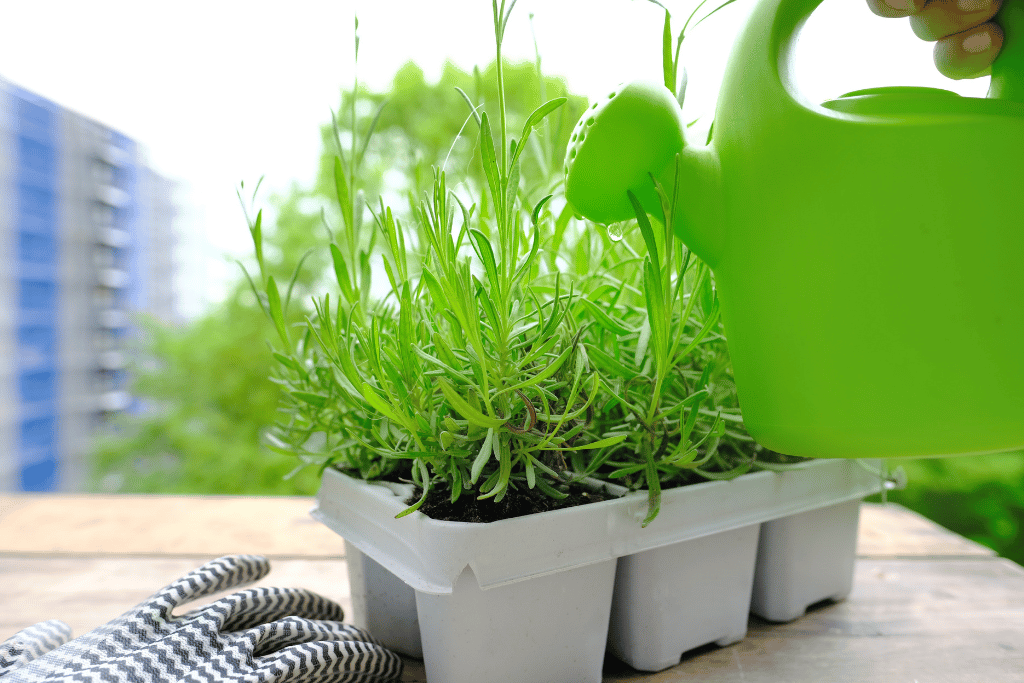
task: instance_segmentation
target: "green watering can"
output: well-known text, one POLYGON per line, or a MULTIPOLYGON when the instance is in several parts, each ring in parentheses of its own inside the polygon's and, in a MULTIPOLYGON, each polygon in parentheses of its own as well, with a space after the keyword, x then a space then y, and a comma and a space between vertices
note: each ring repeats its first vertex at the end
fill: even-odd
POLYGON ((822 0, 761 0, 735 48, 721 89, 710 147, 690 146, 675 98, 664 86, 635 83, 623 87, 583 115, 567 155, 566 197, 581 215, 606 224, 634 217, 626 192, 631 190, 651 215, 661 215, 651 175, 670 191, 678 168, 676 235, 714 270, 745 425, 758 442, 781 453, 814 457, 885 457, 977 454, 1024 449, 1024 0, 1007 0, 997 19, 1006 35, 987 99, 969 98, 931 88, 885 88, 858 91, 818 106, 802 101, 791 83, 789 60, 796 30, 822 0))

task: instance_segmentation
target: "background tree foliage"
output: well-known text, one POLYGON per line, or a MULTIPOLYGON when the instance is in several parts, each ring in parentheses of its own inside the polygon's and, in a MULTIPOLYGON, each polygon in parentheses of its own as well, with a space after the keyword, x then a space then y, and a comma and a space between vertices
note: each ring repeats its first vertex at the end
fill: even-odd
MULTIPOLYGON (((108 437, 99 440, 94 457, 93 488, 106 491, 211 494, 313 494, 319 474, 308 468, 285 480, 298 463, 262 448, 260 434, 276 417, 279 389, 269 380, 272 358, 265 341, 276 334, 240 271, 224 302, 184 326, 167 326, 151 319, 143 322, 144 337, 136 350, 133 393, 145 401, 149 410, 119 419, 108 437)), ((475 125, 465 125, 471 114, 466 99, 492 109, 496 104, 495 63, 472 74, 447 64, 438 83, 428 83, 420 68, 410 62, 397 73, 388 92, 345 91, 335 113, 344 154, 351 154, 352 130, 361 141, 372 127, 375 131, 362 162, 362 201, 375 206, 382 192, 396 207, 420 198, 432 179, 432 166, 458 170, 455 176, 483 182, 474 137, 475 125)), ((326 227, 342 224, 336 208, 333 166, 337 148, 332 124, 322 126, 322 152, 318 176, 313 188, 294 187, 287 195, 269 199, 275 218, 264 223, 265 266, 276 281, 288 284, 300 262, 289 306, 291 323, 301 321, 311 295, 333 279, 327 249, 310 249, 329 240, 326 227)), ((523 158, 527 164, 546 163, 545 177, 559 175, 568 137, 587 102, 568 92, 563 80, 539 76, 539 63, 504 63, 510 128, 518 128, 538 105, 553 97, 566 96, 570 99, 548 127, 533 137, 542 153, 523 158)), ((254 217, 253 188, 247 183, 240 195, 254 217)))

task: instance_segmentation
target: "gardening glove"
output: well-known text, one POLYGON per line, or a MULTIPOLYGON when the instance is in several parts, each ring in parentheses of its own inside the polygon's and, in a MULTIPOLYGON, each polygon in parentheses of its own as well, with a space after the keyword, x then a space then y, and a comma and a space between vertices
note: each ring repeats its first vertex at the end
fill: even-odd
POLYGON ((193 600, 259 580, 269 572, 269 561, 259 556, 228 556, 208 563, 177 580, 126 614, 64 645, 71 631, 63 622, 45 622, 22 631, 0 645, 0 683, 35 683, 70 680, 101 683, 192 683, 220 681, 243 681, 247 683, 329 682, 334 683, 384 683, 398 680, 402 671, 402 661, 361 629, 340 623, 344 613, 338 604, 303 589, 251 588, 220 599, 207 606, 176 617, 172 611, 193 600))
POLYGON ((71 627, 62 621, 56 620, 49 620, 24 629, 0 644, 0 677, 40 657, 50 651, 68 642, 71 638, 71 627))

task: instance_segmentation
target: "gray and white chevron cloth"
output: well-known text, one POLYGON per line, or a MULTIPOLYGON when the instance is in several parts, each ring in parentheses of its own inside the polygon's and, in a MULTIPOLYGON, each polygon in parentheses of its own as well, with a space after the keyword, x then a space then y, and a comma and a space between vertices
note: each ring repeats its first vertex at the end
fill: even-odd
POLYGON ((59 621, 44 622, 28 628, 0 644, 0 683, 35 683, 65 681, 88 683, 294 683, 389 683, 400 680, 402 663, 399 657, 379 644, 366 631, 341 623, 344 614, 340 605, 303 589, 252 588, 221 598, 202 608, 177 616, 172 612, 191 601, 256 581, 269 573, 269 562, 263 557, 237 555, 214 560, 184 576, 122 616, 72 641, 69 626, 59 621))

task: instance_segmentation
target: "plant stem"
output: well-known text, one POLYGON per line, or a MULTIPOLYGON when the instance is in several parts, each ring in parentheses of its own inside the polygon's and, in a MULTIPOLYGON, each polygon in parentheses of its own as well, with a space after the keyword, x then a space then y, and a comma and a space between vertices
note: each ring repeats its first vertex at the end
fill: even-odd
POLYGON ((502 58, 502 46, 505 16, 505 0, 502 0, 500 10, 498 9, 496 0, 492 0, 495 14, 496 61, 497 77, 498 103, 500 119, 500 126, 501 144, 500 157, 501 161, 500 170, 503 175, 503 179, 507 179, 508 170, 506 166, 507 160, 507 144, 506 115, 504 97, 502 58))

